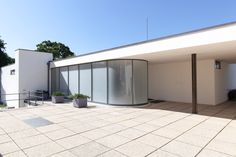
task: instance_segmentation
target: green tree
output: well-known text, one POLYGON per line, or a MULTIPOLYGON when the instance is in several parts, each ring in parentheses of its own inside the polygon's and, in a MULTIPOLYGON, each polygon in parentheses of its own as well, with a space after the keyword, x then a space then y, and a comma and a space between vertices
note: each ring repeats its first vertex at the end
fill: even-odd
POLYGON ((74 56, 74 55, 73 51, 72 53, 69 47, 59 42, 53 42, 49 40, 45 41, 44 41, 39 44, 36 45, 37 51, 46 52, 52 53, 53 55, 53 59, 57 59, 69 57, 70 56, 74 56))
POLYGON ((1 67, 11 64, 15 62, 15 59, 12 58, 8 56, 8 55, 5 51, 5 47, 6 43, 4 43, 4 42, 1 38, 0 41, 0 67, 1 67))

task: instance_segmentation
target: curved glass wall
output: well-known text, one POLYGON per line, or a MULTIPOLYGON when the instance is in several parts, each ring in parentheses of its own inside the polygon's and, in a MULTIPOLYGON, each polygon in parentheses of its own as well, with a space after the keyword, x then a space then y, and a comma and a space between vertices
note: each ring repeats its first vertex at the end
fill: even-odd
POLYGON ((147 102, 147 100, 148 94, 147 96, 148 91, 147 84, 148 80, 147 66, 147 62, 136 60, 134 60, 133 63, 133 103, 136 104, 142 104, 147 102))
POLYGON ((108 81, 109 100, 108 104, 120 104, 118 105, 132 104, 132 61, 130 60, 116 60, 112 61, 108 61, 108 77, 109 83, 108 81))
POLYGON ((141 60, 119 59, 121 60, 113 60, 97 62, 78 65, 74 65, 66 67, 56 68, 51 69, 51 92, 58 91, 63 92, 68 95, 79 93, 87 95, 91 97, 90 101, 114 105, 133 105, 144 104, 148 102, 148 86, 148 80, 147 61, 141 60))

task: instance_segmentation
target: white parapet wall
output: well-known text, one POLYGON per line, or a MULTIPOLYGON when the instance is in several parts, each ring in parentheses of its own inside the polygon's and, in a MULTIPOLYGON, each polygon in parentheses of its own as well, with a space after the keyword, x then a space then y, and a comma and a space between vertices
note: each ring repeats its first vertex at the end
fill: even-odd
POLYGON ((1 68, 1 100, 3 103, 8 105, 8 107, 17 107, 19 103, 18 101, 19 97, 17 93, 18 93, 18 83, 17 78, 18 72, 14 69, 16 69, 16 65, 14 64, 7 66, 1 68), (12 95, 7 95, 10 94, 12 95))
MULTIPOLYGON (((149 98, 170 101, 180 102, 191 103, 192 97, 191 71, 191 62, 184 61, 186 62, 175 62, 159 64, 149 64, 149 98)), ((219 104, 227 100, 227 78, 228 76, 227 63, 221 63, 221 69, 215 69, 215 60, 211 59, 207 60, 199 60, 197 63, 197 95, 199 104, 203 104, 214 105, 219 104)))

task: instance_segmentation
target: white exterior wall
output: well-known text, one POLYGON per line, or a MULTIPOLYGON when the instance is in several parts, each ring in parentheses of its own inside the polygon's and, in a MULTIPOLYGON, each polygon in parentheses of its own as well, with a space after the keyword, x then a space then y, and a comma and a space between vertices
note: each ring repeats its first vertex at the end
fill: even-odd
MULTIPOLYGON (((190 61, 188 62, 179 62, 171 63, 157 64, 153 64, 149 65, 149 98, 157 99, 161 100, 181 102, 191 103, 192 99, 191 70, 191 65, 190 61)), ((198 103, 202 104, 206 104, 215 105, 215 83, 214 79, 215 75, 214 70, 214 60, 201 60, 197 62, 197 71, 198 75, 197 79, 198 99, 198 103)))
MULTIPOLYGON (((19 93, 38 90, 47 90, 48 78, 48 70, 47 63, 53 59, 52 54, 50 53, 46 53, 38 52, 27 50, 22 50, 20 49, 16 51, 15 58, 15 64, 13 65, 7 66, 2 68, 2 78, 1 76, 2 87, 1 92, 2 94, 19 93), (10 70, 13 70, 11 69, 15 69, 15 75, 10 75, 10 70)), ((9 101, 5 102, 8 106, 9 107, 13 107, 17 108, 20 107, 24 105, 23 100, 19 101, 13 101, 15 102, 9 101)), ((8 96, 8 99, 13 97, 17 99, 19 99, 19 95, 15 95, 13 96, 8 96)), ((22 99, 26 96, 25 95, 21 95, 20 99, 22 99)))
MULTIPOLYGON (((228 67, 229 67, 227 63, 223 62, 221 62, 221 69, 215 69, 215 87, 214 85, 215 89, 215 104, 219 104, 224 102, 227 101, 228 98, 227 95, 229 91, 228 86, 228 71, 229 71, 228 67)), ((234 74, 236 74, 235 72, 234 74)))
POLYGON ((18 87, 17 74, 18 74, 16 70, 16 64, 11 64, 13 65, 6 66, 1 68, 1 95, 2 93, 1 99, 3 102, 4 103, 8 105, 8 107, 14 107, 18 106, 18 102, 17 100, 13 101, 4 101, 7 100, 18 99, 18 95, 6 95, 4 94, 14 93, 18 93, 18 87), (15 69, 15 75, 10 75, 10 71, 15 69))
POLYGON ((16 54, 16 59, 18 60, 19 64, 18 68, 19 74, 19 92, 24 92, 40 90, 46 90, 47 92, 48 76, 48 68, 47 63, 53 59, 52 54, 50 53, 45 53, 32 51, 24 50, 19 50, 16 54))

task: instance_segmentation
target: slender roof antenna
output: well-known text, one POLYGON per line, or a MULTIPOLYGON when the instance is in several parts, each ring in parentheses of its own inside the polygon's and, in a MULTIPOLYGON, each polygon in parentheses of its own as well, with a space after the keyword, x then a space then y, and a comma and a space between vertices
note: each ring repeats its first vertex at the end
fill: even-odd
POLYGON ((149 20, 147 16, 146 21, 146 40, 150 39, 149 38, 149 20))

